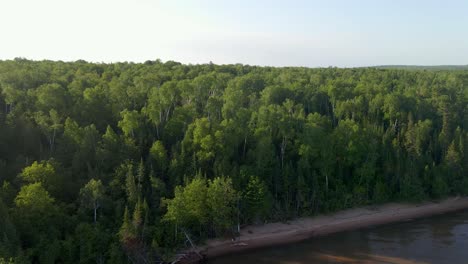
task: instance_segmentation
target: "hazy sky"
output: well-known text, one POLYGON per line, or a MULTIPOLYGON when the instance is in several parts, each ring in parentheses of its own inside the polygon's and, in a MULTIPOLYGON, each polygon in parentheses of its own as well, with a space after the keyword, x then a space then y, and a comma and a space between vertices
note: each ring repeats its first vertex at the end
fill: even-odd
POLYGON ((211 61, 218 64, 237 63, 280 66, 358 66, 392 64, 418 64, 422 65, 449 64, 468 64, 468 1, 436 0, 286 0, 282 1, 268 0, 166 0, 0 0, 0 59, 11 59, 15 57, 25 57, 31 59, 74 60, 81 59, 97 62, 131 61, 140 62, 157 59, 179 61, 185 63, 205 63, 211 61))

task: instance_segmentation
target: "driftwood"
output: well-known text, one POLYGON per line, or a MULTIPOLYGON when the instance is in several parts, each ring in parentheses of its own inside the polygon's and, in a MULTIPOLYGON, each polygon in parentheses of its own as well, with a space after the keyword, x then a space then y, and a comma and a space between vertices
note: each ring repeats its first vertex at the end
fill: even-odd
POLYGON ((196 248, 195 245, 192 240, 188 234, 185 230, 181 230, 184 234, 186 238, 185 244, 186 243, 188 242, 191 246, 192 250, 187 252, 176 254, 175 258, 176 259, 170 263, 173 264, 191 264, 200 263, 205 260, 205 257, 200 254, 196 248))
POLYGON ((205 257, 204 257, 197 252, 195 251, 189 251, 191 252, 181 253, 176 255, 176 259, 175 260, 170 263, 172 264, 195 264, 202 263, 205 259, 205 257))

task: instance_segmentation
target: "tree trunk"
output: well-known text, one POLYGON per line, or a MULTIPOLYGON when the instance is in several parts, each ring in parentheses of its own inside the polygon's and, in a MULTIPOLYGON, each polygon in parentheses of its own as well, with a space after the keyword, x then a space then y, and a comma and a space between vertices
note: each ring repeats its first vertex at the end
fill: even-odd
POLYGON ((53 132, 50 144, 50 151, 52 155, 54 144, 55 144, 56 130, 54 127, 53 132))
POLYGON ((246 146, 246 144, 247 136, 244 136, 244 140, 243 151, 243 158, 245 158, 246 146))
POLYGON ((286 146, 287 143, 286 138, 284 135, 283 138, 281 145, 281 169, 283 169, 284 163, 284 158, 286 146))
POLYGON ((94 204, 94 224, 98 223, 97 222, 97 208, 98 206, 96 201, 94 204))
POLYGON ((328 176, 326 173, 325 177, 326 175, 326 190, 328 193, 328 176))
POLYGON ((240 237, 240 202, 238 197, 237 202, 237 231, 240 237))

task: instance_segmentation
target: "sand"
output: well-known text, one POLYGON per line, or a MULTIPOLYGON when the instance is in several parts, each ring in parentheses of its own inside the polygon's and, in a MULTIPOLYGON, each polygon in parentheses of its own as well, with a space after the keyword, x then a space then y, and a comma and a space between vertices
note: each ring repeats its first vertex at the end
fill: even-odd
POLYGON ((313 217, 301 218, 284 223, 271 223, 263 225, 257 225, 247 226, 241 229, 240 237, 236 241, 221 239, 208 240, 205 245, 196 250, 207 258, 211 258, 223 255, 257 248, 296 242, 316 236, 321 236, 342 231, 364 228, 372 226, 420 218, 464 209, 468 209, 468 197, 456 197, 437 202, 429 202, 418 204, 388 204, 377 206, 352 209, 347 210, 328 215, 324 215, 313 217))

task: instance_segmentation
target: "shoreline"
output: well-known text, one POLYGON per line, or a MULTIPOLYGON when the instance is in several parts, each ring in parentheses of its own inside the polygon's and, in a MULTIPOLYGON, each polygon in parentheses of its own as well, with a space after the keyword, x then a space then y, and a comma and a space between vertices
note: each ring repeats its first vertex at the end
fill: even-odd
POLYGON ((253 225, 247 226, 241 229, 240 236, 235 242, 225 239, 215 239, 209 240, 202 246, 197 247, 196 251, 207 259, 210 259, 230 254, 254 249, 298 242, 314 237, 327 235, 329 234, 381 225, 448 213, 464 209, 468 209, 468 197, 453 197, 437 202, 426 202, 417 204, 401 203, 392 203, 376 206, 370 206, 359 208, 349 209, 326 215, 322 215, 300 218, 283 223, 270 223, 263 225, 253 225))

